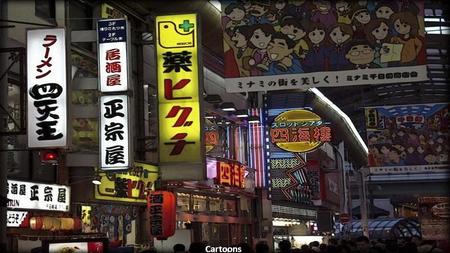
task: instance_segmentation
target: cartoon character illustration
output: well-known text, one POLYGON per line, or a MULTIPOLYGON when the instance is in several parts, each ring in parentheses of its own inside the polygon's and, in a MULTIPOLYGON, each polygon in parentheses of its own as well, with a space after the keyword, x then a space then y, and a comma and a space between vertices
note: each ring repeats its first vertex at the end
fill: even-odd
POLYGON ((224 35, 224 60, 228 63, 225 66, 225 71, 226 75, 231 77, 248 76, 250 75, 250 66, 248 62, 252 54, 253 49, 248 46, 248 40, 244 34, 249 33, 250 26, 239 26, 232 29, 227 29, 224 35))
POLYGON ((271 42, 270 42, 267 50, 271 63, 268 70, 266 74, 273 75, 273 74, 292 73, 304 73, 299 60, 296 56, 295 58, 294 50, 295 42, 286 35, 282 33, 278 32, 278 33, 273 34, 271 42))
POLYGON ((296 43, 294 50, 295 53, 301 58, 305 58, 307 52, 309 48, 308 44, 304 38, 306 35, 306 30, 302 24, 298 21, 292 18, 289 18, 282 21, 281 26, 280 32, 286 35, 291 39, 295 41, 296 43))
POLYGON ((329 64, 330 70, 344 70, 349 68, 349 62, 345 55, 348 49, 346 44, 351 40, 353 33, 352 27, 347 24, 338 24, 330 28, 329 35, 330 40, 334 45, 330 47, 329 54, 329 64))
POLYGON ((313 23, 310 27, 308 34, 309 49, 303 62, 303 66, 306 72, 322 71, 328 69, 328 49, 325 45, 325 38, 326 34, 324 25, 320 23, 313 23))
POLYGON ((370 68, 377 67, 370 63, 372 63, 375 57, 375 50, 367 43, 363 41, 357 42, 359 41, 356 41, 352 43, 352 44, 346 55, 346 57, 349 61, 355 65, 355 68, 360 69, 370 68))
POLYGON ((383 47, 383 43, 387 43, 390 39, 389 32, 389 21, 385 19, 378 18, 372 20, 365 26, 364 31, 368 42, 374 47, 375 51, 375 58, 373 63, 381 67, 387 67, 387 63, 381 62, 381 55, 389 52, 388 48, 383 47))
POLYGON ((336 15, 331 7, 331 5, 330 1, 320 0, 313 0, 313 4, 314 4, 316 8, 313 12, 311 19, 312 22, 318 22, 322 23, 325 27, 333 26, 336 22, 336 15))
POLYGON ((248 63, 251 67, 250 71, 251 75, 260 75, 261 71, 268 71, 268 65, 269 61, 267 51, 267 47, 271 39, 273 33, 275 33, 273 27, 269 24, 258 24, 250 27, 244 34, 246 38, 249 42, 249 46, 253 49, 252 56, 249 58, 248 63))
POLYGON ((391 43, 398 43, 403 45, 401 52, 401 56, 400 63, 402 64, 415 63, 417 58, 421 52, 423 48, 423 42, 421 38, 418 33, 419 26, 418 21, 416 16, 409 12, 400 12, 392 15, 390 19, 393 25, 395 30, 399 35, 391 38, 391 43))
POLYGON ((351 14, 352 8, 351 10, 351 5, 348 1, 344 0, 337 0, 335 4, 335 8, 338 16, 337 21, 338 23, 347 24, 351 24, 351 14))
POLYGON ((288 0, 277 0, 274 5, 274 7, 276 11, 277 15, 279 18, 287 16, 287 12, 288 0))
POLYGON ((292 0, 294 1, 290 1, 287 7, 287 17, 285 18, 292 18, 309 20, 310 16, 309 9, 309 3, 304 0, 292 0))
POLYGON ((242 4, 235 3, 231 3, 226 7, 224 11, 225 15, 222 20, 223 20, 226 29, 241 25, 245 25, 244 19, 246 14, 245 9, 242 4))
POLYGON ((369 11, 365 8, 360 8, 356 10, 355 10, 352 17, 352 24, 354 32, 354 39, 365 39, 364 28, 364 26, 368 24, 370 22, 371 18, 369 11))
POLYGON ((248 25, 259 24, 270 24, 270 22, 267 18, 265 14, 267 13, 269 9, 269 5, 264 3, 257 2, 253 2, 248 11, 249 16, 250 14, 249 21, 248 25))
POLYGON ((393 147, 390 148, 388 155, 388 159, 387 163, 385 160, 385 165, 390 166, 401 165, 405 165, 404 161, 402 160, 401 159, 401 155, 400 157, 401 151, 393 147))
POLYGON ((393 1, 379 1, 381 2, 377 2, 375 8, 375 12, 376 18, 385 19, 390 19, 391 15, 397 12, 398 12, 398 7, 397 2, 393 1))

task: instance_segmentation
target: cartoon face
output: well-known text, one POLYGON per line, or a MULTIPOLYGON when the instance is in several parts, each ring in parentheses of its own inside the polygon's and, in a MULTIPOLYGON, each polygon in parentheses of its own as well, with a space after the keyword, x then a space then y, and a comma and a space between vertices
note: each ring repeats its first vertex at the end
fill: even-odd
POLYGON ((244 35, 238 31, 236 31, 233 35, 231 39, 231 40, 235 42, 235 46, 238 48, 241 48, 246 46, 247 45, 247 41, 244 35))
POLYGON ((439 161, 440 163, 444 163, 448 161, 448 154, 445 154, 443 153, 439 155, 439 161))
POLYGON ((331 3, 329 1, 317 0, 318 1, 314 1, 314 4, 319 11, 321 12, 325 12, 325 13, 329 11, 331 8, 331 3))
POLYGON ((387 155, 390 151, 386 146, 382 146, 380 150, 381 153, 385 155, 387 155))
POLYGON ((398 19, 394 21, 394 29, 400 34, 404 34, 402 35, 409 34, 411 30, 411 26, 406 23, 402 23, 400 20, 401 19, 398 19))
POLYGON ((400 157, 397 151, 391 150, 390 152, 389 150, 388 156, 389 160, 390 160, 394 162, 398 162, 400 158, 400 157))
POLYGON ((373 61, 375 56, 375 52, 369 45, 365 44, 359 44, 361 45, 356 45, 354 46, 347 52, 346 57, 351 63, 359 65, 369 64, 373 61))
POLYGON ((426 160, 428 164, 432 164, 436 163, 436 156, 432 155, 433 154, 429 154, 424 157, 425 162, 426 160))
POLYGON ((350 8, 350 6, 348 2, 344 1, 338 1, 337 3, 336 1, 335 7, 338 13, 346 13, 350 8))
POLYGON ((371 19, 370 15, 367 10, 365 10, 360 12, 355 16, 356 17, 354 18, 362 24, 367 24, 369 23, 371 19))
POLYGON ((275 7, 276 9, 281 10, 284 8, 285 8, 286 4, 286 1, 284 0, 278 0, 277 2, 276 0, 275 7))
POLYGON ((235 21, 239 21, 243 19, 245 15, 245 11, 241 9, 237 8, 233 9, 231 13, 227 15, 231 20, 235 21))
POLYGON ((333 42, 338 45, 343 43, 347 41, 350 37, 350 35, 342 32, 340 27, 335 27, 330 33, 330 37, 333 42))
POLYGON ((382 40, 386 38, 388 34, 389 30, 389 28, 387 24, 383 22, 384 23, 381 23, 379 27, 376 28, 371 32, 374 37, 378 40, 382 40))
POLYGON ((295 6, 300 6, 304 4, 305 2, 305 0, 295 0, 291 3, 295 6))
POLYGON ((293 48, 289 49, 287 43, 284 39, 274 38, 270 43, 268 47, 268 52, 270 59, 274 61, 278 61, 290 55, 293 51, 293 48))
POLYGON ((417 148, 417 152, 420 154, 423 154, 424 152, 424 148, 422 146, 418 146, 417 148))
POLYGON ((316 29, 308 33, 308 36, 312 43, 315 44, 319 44, 324 40, 325 36, 325 32, 324 30, 316 29))
POLYGON ((267 37, 266 34, 260 29, 256 29, 253 33, 250 39, 254 46, 258 48, 263 49, 267 48, 268 45, 271 40, 271 37, 270 33, 267 37))
POLYGON ((302 29, 296 27, 292 25, 286 25, 282 27, 281 26, 280 32, 281 32, 286 35, 291 39, 295 41, 297 41, 304 37, 306 34, 306 32, 302 29))
POLYGON ((390 7, 386 6, 382 6, 378 8, 375 13, 377 18, 389 19, 390 17, 394 12, 390 7))
POLYGON ((415 151, 414 147, 411 146, 410 145, 407 149, 408 154, 411 154, 415 151))
POLYGON ((262 16, 268 11, 266 7, 262 5, 257 4, 253 4, 249 9, 249 13, 254 16, 258 17, 262 16))

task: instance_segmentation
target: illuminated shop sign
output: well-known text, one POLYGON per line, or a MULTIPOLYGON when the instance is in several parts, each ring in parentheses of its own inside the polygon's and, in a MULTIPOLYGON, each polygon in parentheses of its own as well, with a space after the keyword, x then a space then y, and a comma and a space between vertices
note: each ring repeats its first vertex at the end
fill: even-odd
POLYGON ((26 218, 28 214, 28 212, 26 211, 17 211, 7 210, 7 227, 27 227, 27 225, 23 223, 26 218))
POLYGON ((98 35, 98 51, 99 73, 99 87, 101 92, 105 92, 126 91, 128 88, 128 71, 127 48, 127 34, 128 32, 127 27, 128 25, 126 19, 108 19, 104 20, 99 20, 97 29, 98 35))
POLYGON ((146 190, 150 190, 153 189, 153 185, 158 176, 158 167, 152 165, 134 162, 134 168, 126 172, 120 173, 116 173, 109 175, 103 171, 99 173, 101 184, 95 186, 95 199, 129 202, 140 203, 146 203, 146 190))
POLYGON ((217 128, 217 126, 211 125, 212 126, 205 127, 205 137, 206 151, 207 153, 212 150, 219 144, 220 138, 219 132, 217 128))
POLYGON ((321 118, 316 114, 308 110, 300 109, 283 112, 273 120, 270 131, 270 136, 271 142, 275 144, 278 147, 286 151, 299 153, 312 151, 317 148, 325 142, 331 142, 331 128, 323 122, 321 118))
POLYGON ((173 236, 175 232, 176 222, 176 198, 174 193, 166 191, 158 191, 150 193, 148 200, 147 205, 150 214, 150 228, 151 235, 155 237, 159 240, 164 240, 171 236, 173 236))
POLYGON ((67 127, 66 62, 65 29, 59 28, 57 29, 39 29, 27 31, 27 90, 28 104, 27 108, 28 130, 28 145, 30 148, 53 147, 65 147, 67 144, 67 127))
POLYGON ((237 187, 241 188, 245 188, 245 179, 244 181, 245 176, 246 166, 237 162, 225 161, 217 161, 217 172, 216 183, 221 185, 237 187))
POLYGON ((40 210, 63 211, 69 211, 70 201, 70 187, 64 185, 42 184, 37 183, 8 180, 7 187, 7 197, 9 200, 7 204, 7 209, 29 209, 40 210))
POLYGON ((130 163, 129 130, 128 123, 129 125, 128 97, 125 95, 112 95, 110 96, 102 96, 100 100, 100 116, 101 120, 100 127, 100 160, 101 168, 104 170, 111 170, 128 169, 130 163))
POLYGON ((158 16, 156 20, 156 37, 159 115, 159 157, 161 168, 177 165, 184 165, 177 169, 187 168, 188 166, 195 167, 197 172, 190 175, 193 179, 204 179, 204 151, 200 105, 199 95, 201 88, 201 80, 198 73, 202 70, 198 60, 199 52, 198 45, 197 14, 184 14, 182 15, 158 16))

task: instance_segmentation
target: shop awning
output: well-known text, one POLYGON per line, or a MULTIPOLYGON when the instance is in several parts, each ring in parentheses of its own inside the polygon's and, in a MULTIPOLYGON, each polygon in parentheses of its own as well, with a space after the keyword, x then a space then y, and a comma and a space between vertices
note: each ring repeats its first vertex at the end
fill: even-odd
MULTIPOLYGON (((368 222, 369 236, 371 239, 392 238, 400 238, 416 236, 421 236, 420 226, 418 221, 414 219, 404 218, 380 218, 378 219, 370 219, 368 222)), ((350 237, 357 237, 363 235, 362 229, 361 220, 353 220, 351 223, 344 225, 343 231, 350 231, 350 237)))

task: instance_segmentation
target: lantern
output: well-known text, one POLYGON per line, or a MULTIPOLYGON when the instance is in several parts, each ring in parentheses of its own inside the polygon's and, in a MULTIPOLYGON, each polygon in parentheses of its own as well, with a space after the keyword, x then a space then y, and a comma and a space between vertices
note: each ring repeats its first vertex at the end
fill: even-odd
POLYGON ((175 232, 176 222, 176 198, 174 193, 166 191, 156 191, 149 194, 147 205, 150 217, 151 234, 159 240, 164 240, 171 236, 173 236, 175 232))
POLYGON ((30 228, 34 230, 49 230, 53 231, 64 230, 79 230, 81 227, 81 220, 78 218, 67 218, 51 217, 46 216, 42 217, 31 217, 30 220, 30 228))

